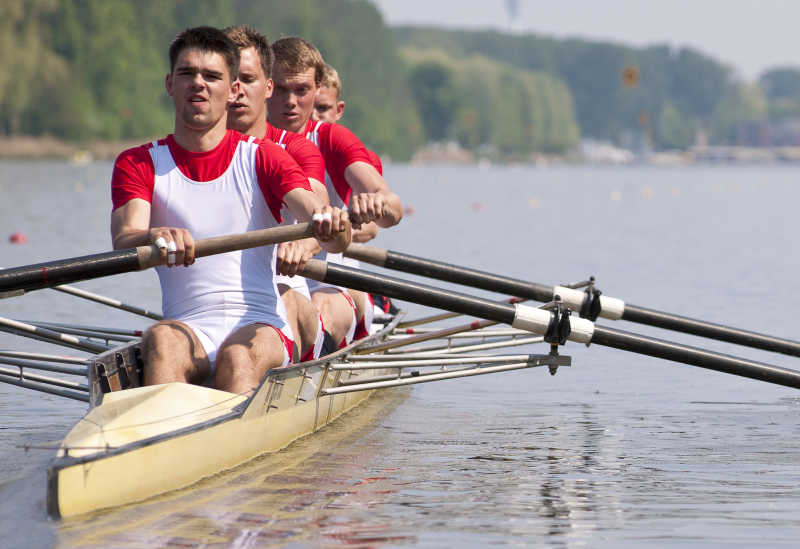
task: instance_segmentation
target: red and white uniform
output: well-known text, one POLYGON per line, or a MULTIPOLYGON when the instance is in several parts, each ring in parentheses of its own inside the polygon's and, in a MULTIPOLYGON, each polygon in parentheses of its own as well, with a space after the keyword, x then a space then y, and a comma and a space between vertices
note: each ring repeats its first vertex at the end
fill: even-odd
MULTIPOLYGON (((296 161, 307 177, 321 182, 325 180, 325 172, 324 161, 320 151, 315 145, 301 135, 274 127, 267 123, 267 131, 265 137, 283 148, 296 161)), ((311 299, 309 288, 305 278, 297 276, 276 275, 276 282, 285 285, 311 299)), ((298 221, 285 206, 281 211, 285 224, 294 224, 298 221)))
MULTIPOLYGON (((284 195, 295 187, 310 190, 307 178, 288 154, 275 144, 267 141, 258 142, 229 129, 219 146, 208 152, 191 152, 178 145, 173 136, 123 152, 116 161, 112 178, 112 201, 115 209, 136 197, 151 203, 150 227, 166 226, 185 228, 197 239, 277 226, 281 221, 280 212, 284 195)), ((287 360, 291 356, 292 334, 286 319, 285 307, 278 296, 274 275, 276 249, 275 245, 199 258, 189 268, 160 266, 156 268, 162 289, 162 307, 165 318, 182 321, 192 328, 202 343, 213 367, 218 347, 231 333, 248 324, 261 323, 274 327, 287 345, 287 360), (274 266, 265 270, 264 265, 274 266)))
MULTIPOLYGON (((362 317, 357 323, 353 337, 356 341, 369 335, 375 312, 374 307, 374 302, 372 297, 369 293, 365 292, 366 301, 362 317)), ((370 163, 375 167, 379 174, 383 175, 383 166, 379 156, 373 150, 367 150, 370 159, 370 163)), ((349 267, 360 268, 360 261, 347 257, 342 257, 342 264, 349 267)))
MULTIPOLYGON (((344 176, 346 168, 357 161, 371 163, 371 159, 365 146, 350 130, 343 126, 319 121, 308 120, 303 132, 306 138, 318 147, 325 161, 325 183, 330 199, 331 205, 346 209, 353 191, 344 176)), ((356 327, 356 313, 355 306, 350 296, 344 288, 309 280, 309 287, 312 292, 325 287, 335 287, 344 294, 353 309, 353 321, 344 343, 351 343, 356 327)), ((324 251, 316 257, 332 263, 343 263, 343 254, 330 254, 324 251)))

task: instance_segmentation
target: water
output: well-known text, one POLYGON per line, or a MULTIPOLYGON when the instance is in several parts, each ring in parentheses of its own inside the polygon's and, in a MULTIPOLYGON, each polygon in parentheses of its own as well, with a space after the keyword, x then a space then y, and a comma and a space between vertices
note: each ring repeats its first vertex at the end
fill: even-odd
MULTIPOLYGON (((351 546, 483 547, 488 544, 552 547, 732 547, 795 545, 800 531, 800 395, 794 390, 600 347, 570 344, 564 350, 574 361, 552 378, 542 369, 421 385, 404 394, 385 397, 322 433, 195 487, 139 505, 60 523, 44 519, 45 470, 52 452, 21 449, 20 445, 57 443, 84 410, 83 405, 0 385, 0 538, 4 547, 262 547, 351 546)), ((386 179, 414 211, 397 229, 382 232, 376 245, 548 284, 571 282, 595 275, 604 293, 640 305, 794 339, 798 337, 796 204, 800 203, 799 170, 789 166, 660 168, 518 167, 417 167, 389 165, 386 179)), ((109 165, 21 164, 0 164, 0 252, 5 266, 108 250, 109 165), (31 241, 23 247, 6 243, 8 233, 24 230, 31 241)), ((0 303, 0 315, 135 327, 146 325, 137 318, 46 290, 0 303)), ((84 288, 157 310, 160 302, 154 273, 138 273, 79 284, 84 288)), ((613 326, 788 367, 800 368, 796 359, 620 322, 613 326)), ((0 348, 44 349, 39 343, 0 334, 0 348)), ((408 305, 413 315, 425 309, 408 305)))

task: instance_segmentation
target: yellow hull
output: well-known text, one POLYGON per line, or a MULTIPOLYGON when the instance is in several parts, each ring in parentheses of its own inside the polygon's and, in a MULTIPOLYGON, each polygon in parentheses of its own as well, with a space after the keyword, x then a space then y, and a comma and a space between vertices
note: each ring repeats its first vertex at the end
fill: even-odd
POLYGON ((280 450, 295 440, 321 428, 370 396, 369 391, 319 397, 320 389, 337 386, 342 375, 346 378, 379 375, 387 371, 335 372, 322 363, 269 371, 255 395, 249 398, 209 388, 178 383, 129 389, 105 394, 101 403, 90 410, 65 438, 54 462, 48 472, 48 513, 55 517, 66 517, 144 500, 150 497, 190 485, 203 478, 234 467, 264 453, 280 450))

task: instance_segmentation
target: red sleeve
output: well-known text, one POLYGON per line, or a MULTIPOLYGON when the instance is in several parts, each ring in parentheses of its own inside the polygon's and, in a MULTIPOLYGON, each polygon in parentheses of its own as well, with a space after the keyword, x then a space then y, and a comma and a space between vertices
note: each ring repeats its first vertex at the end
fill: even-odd
POLYGON ((278 222, 282 222, 280 211, 283 202, 283 198, 286 193, 296 188, 302 188, 312 192, 308 179, 299 166, 286 151, 271 141, 264 140, 259 144, 256 154, 256 172, 259 186, 273 216, 278 222))
POLYGON ((111 184, 112 210, 121 207, 133 198, 141 198, 151 203, 154 184, 154 168, 150 152, 151 144, 147 144, 124 151, 117 157, 114 165, 111 184))
POLYGON ((321 142, 326 144, 330 149, 331 153, 342 172, 351 164, 358 161, 366 162, 371 164, 369 155, 366 148, 363 144, 353 132, 344 126, 336 124, 324 124, 320 129, 321 142))
POLYGON ((297 138, 291 139, 287 145, 286 150, 298 164, 308 178, 312 178, 324 183, 325 179, 325 167, 323 157, 319 149, 310 141, 299 135, 297 138))
POLYGON ((370 163, 373 165, 380 175, 383 175, 383 167, 382 162, 379 156, 375 152, 368 150, 368 154, 370 158, 370 163))

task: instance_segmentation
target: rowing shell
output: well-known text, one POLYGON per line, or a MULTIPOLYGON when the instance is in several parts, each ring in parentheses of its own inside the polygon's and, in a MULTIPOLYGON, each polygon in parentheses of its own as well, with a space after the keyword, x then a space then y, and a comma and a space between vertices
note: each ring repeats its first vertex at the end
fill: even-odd
POLYGON ((262 454, 282 449, 295 440, 320 429, 370 396, 370 390, 328 394, 327 390, 358 383, 358 378, 373 379, 397 370, 391 368, 357 369, 338 369, 333 366, 358 349, 367 348, 383 341, 401 319, 398 315, 380 331, 320 360, 268 371, 254 395, 248 397, 197 385, 174 383, 152 386, 140 386, 142 362, 138 342, 122 346, 97 356, 89 367, 90 409, 64 439, 48 472, 48 513, 54 517, 66 517, 135 502, 192 484, 203 478, 234 467, 262 454))

